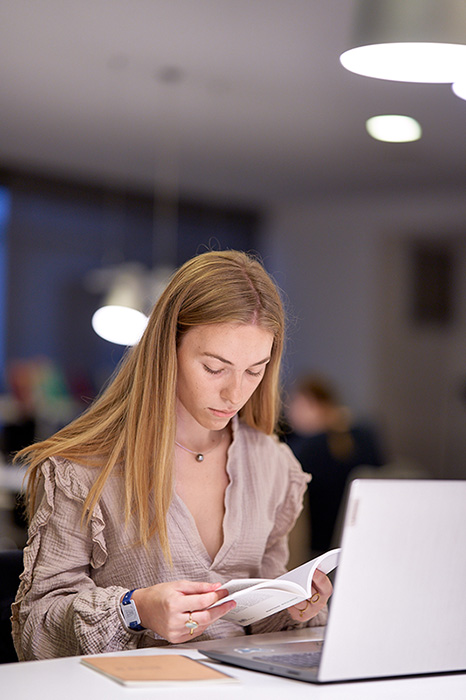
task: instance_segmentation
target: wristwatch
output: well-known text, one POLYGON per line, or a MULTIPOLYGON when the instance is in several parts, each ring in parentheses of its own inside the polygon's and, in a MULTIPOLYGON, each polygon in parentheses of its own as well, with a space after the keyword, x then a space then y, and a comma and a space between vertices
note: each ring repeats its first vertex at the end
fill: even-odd
POLYGON ((126 593, 120 603, 120 607, 124 622, 127 628, 134 631, 143 631, 145 628, 140 623, 139 615, 134 600, 132 600, 132 595, 136 589, 132 589, 126 593))

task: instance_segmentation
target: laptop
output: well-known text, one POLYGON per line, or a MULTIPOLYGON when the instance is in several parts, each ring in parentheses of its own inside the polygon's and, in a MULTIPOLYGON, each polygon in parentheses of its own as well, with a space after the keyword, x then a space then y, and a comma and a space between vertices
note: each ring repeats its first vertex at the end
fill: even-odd
POLYGON ((294 632, 288 632, 290 642, 278 643, 264 635, 249 637, 244 636, 210 641, 199 645, 199 651, 211 659, 255 670, 310 682, 319 683, 466 671, 466 481, 367 479, 356 479, 350 486, 342 533, 341 551, 324 639, 294 639, 294 632))

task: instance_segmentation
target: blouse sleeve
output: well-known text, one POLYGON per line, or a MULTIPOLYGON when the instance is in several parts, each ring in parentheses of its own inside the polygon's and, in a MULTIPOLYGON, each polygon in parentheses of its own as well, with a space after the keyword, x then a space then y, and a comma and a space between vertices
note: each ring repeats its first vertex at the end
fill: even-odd
MULTIPOLYGON (((288 475, 288 482, 278 506, 275 515, 275 525, 269 537, 266 550, 263 559, 261 578, 275 578, 286 572, 286 567, 289 556, 288 537, 298 518, 303 507, 303 498, 308 484, 312 477, 304 472, 288 446, 282 442, 277 445, 278 455, 284 473, 288 475)), ((304 624, 293 620, 286 610, 259 621, 251 626, 251 632, 255 634, 309 626, 316 626, 325 625, 327 620, 327 607, 314 618, 304 624)))
POLYGON ((91 572, 106 561, 105 525, 99 506, 95 508, 89 523, 81 523, 82 509, 88 490, 78 478, 72 464, 66 461, 48 460, 42 467, 42 497, 30 524, 28 541, 24 553, 24 569, 12 612, 13 639, 19 660, 28 660, 136 648, 141 635, 126 630, 120 617, 119 600, 128 589, 115 585, 104 588, 97 587, 92 579, 91 572))

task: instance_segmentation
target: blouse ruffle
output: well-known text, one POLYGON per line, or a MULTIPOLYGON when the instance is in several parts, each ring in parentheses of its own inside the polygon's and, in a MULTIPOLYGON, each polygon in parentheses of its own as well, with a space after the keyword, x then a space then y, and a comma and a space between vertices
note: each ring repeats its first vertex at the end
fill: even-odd
MULTIPOLYGON (((66 500, 75 502, 79 506, 71 511, 76 515, 82 513, 82 506, 90 488, 78 478, 73 463, 63 459, 52 458, 44 463, 41 468, 42 498, 30 523, 28 541, 23 554, 24 566, 16 599, 12 607, 12 630, 15 646, 19 659, 44 658, 84 653, 88 654, 136 647, 138 638, 123 627, 119 615, 119 601, 127 589, 120 586, 97 588, 89 575, 89 565, 94 569, 102 566, 107 559, 108 553, 104 534, 105 524, 99 504, 95 508, 86 527, 90 545, 90 552, 74 550, 73 555, 82 559, 78 570, 61 573, 61 561, 52 560, 44 551, 44 542, 47 538, 47 528, 51 526, 58 530, 67 526, 57 514, 57 500, 64 496, 66 500)), ((70 551, 62 552, 65 559, 71 552, 74 542, 70 542, 70 551)))

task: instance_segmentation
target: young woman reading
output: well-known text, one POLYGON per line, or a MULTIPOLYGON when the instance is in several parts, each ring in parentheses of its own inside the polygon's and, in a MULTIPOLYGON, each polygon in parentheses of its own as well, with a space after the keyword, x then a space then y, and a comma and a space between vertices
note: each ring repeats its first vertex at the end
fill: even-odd
MULTIPOLYGON (((276 287, 259 262, 240 251, 203 253, 184 264, 175 274, 155 306, 142 339, 127 355, 111 383, 83 415, 48 439, 22 450, 17 456, 29 465, 28 502, 30 522, 28 543, 24 552, 24 571, 13 610, 13 637, 20 660, 105 652, 244 634, 245 629, 222 618, 235 603, 208 608, 227 594, 218 587, 231 578, 275 577, 285 572, 288 555, 287 536, 300 511, 307 478, 289 449, 274 437, 279 408, 279 374, 284 334, 283 308, 276 287)), ((317 572, 312 599, 254 624, 254 633, 324 623, 331 584, 325 575, 317 572)))

